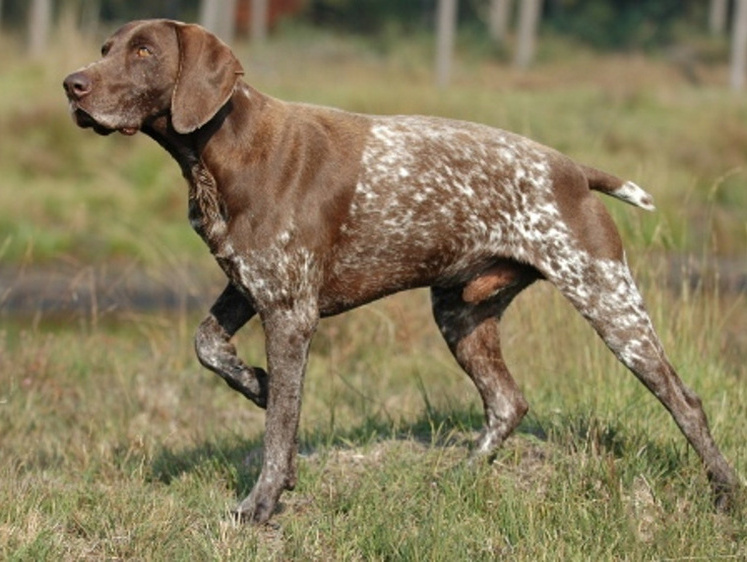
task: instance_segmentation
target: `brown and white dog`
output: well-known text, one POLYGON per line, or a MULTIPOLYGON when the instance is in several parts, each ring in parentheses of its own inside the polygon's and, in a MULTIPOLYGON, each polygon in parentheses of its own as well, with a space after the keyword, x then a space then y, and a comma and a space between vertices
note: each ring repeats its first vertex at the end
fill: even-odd
POLYGON ((269 519, 283 490, 293 488, 296 481, 296 443, 304 373, 310 341, 320 317, 337 314, 397 291, 429 286, 435 319, 454 357, 475 383, 484 405, 487 423, 475 447, 476 454, 491 456, 518 424, 529 407, 501 357, 498 321, 514 297, 538 278, 550 281, 586 318, 621 362, 661 401, 702 460, 720 508, 727 505, 739 481, 713 441, 699 398, 682 383, 665 355, 628 268, 617 229, 592 189, 652 210, 651 197, 636 185, 579 163, 551 149, 515 134, 476 124, 419 116, 369 116, 309 105, 283 102, 262 94, 242 81, 242 66, 226 45, 198 26, 160 19, 125 24, 104 44, 100 60, 68 76, 63 82, 76 123, 102 134, 145 132, 177 160, 189 185, 189 219, 226 274, 229 283, 197 330, 195 345, 200 362, 257 405, 267 409, 263 467, 252 492, 237 506, 237 513, 258 523, 269 519), (265 331, 268 372, 245 364, 237 355, 230 338, 257 313, 265 331))

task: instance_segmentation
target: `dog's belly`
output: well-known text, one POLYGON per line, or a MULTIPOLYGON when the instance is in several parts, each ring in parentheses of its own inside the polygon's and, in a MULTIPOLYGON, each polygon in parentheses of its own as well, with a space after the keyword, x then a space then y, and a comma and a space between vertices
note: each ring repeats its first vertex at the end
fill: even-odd
MULTIPOLYGON (((420 287, 437 286, 444 287, 462 285, 473 279, 509 254, 504 253, 505 243, 487 233, 476 236, 466 224, 462 230, 443 225, 450 234, 434 233, 424 236, 413 222, 411 227, 396 231, 382 229, 372 235, 354 236, 340 244, 331 255, 319 293, 320 312, 324 315, 336 314, 397 292, 420 287)), ((502 230, 497 227, 492 235, 497 236, 502 230)))

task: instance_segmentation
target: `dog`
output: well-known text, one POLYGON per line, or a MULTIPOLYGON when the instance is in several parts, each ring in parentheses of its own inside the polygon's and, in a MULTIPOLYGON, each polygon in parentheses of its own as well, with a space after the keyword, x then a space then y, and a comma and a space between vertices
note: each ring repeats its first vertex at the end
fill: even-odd
POLYGON ((103 44, 101 59, 65 77, 64 85, 74 122, 99 134, 144 132, 174 157, 189 185, 189 220, 227 276, 227 285, 195 332, 195 347, 199 362, 267 413, 262 468, 252 491, 235 509, 239 517, 262 524, 272 516, 282 491, 295 487, 298 427, 304 374, 310 343, 320 317, 338 314, 393 293, 419 287, 430 287, 434 319, 455 359, 478 388, 487 421, 474 447, 474 454, 491 458, 525 415, 529 406, 503 361, 499 339, 499 318, 520 291, 541 278, 552 283, 592 325, 608 347, 663 404, 701 459, 710 480, 717 508, 729 506, 739 480, 713 441, 700 399, 682 383, 666 356, 628 268, 618 231, 594 190, 652 211, 652 197, 637 185, 575 161, 558 152, 518 135, 478 124, 421 116, 370 116, 299 103, 287 103, 261 93, 242 80, 243 67, 224 42, 197 25, 165 20, 144 20, 125 24, 103 44), (237 355, 231 337, 257 313, 266 336, 267 371, 245 364, 237 355))

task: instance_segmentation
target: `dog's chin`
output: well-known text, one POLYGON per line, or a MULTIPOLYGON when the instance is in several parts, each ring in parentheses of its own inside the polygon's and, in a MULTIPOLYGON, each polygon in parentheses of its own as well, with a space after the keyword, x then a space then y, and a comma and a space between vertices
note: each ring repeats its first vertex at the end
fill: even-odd
POLYGON ((99 135, 106 136, 118 131, 128 136, 133 135, 138 131, 138 127, 118 127, 116 128, 104 125, 95 119, 86 111, 78 107, 74 107, 72 113, 73 119, 78 126, 82 128, 90 128, 99 135))

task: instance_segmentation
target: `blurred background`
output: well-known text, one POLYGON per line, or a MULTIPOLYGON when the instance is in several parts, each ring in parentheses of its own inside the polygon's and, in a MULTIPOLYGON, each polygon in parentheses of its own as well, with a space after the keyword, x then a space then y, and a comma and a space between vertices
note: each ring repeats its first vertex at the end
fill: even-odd
POLYGON ((477 121, 525 134, 583 161, 639 183, 655 195, 659 211, 650 216, 608 201, 633 255, 666 256, 659 273, 675 283, 702 281, 704 273, 717 274, 722 285, 744 290, 747 228, 746 115, 743 91, 747 45, 747 2, 721 0, 251 0, 0 0, 0 312, 84 307, 98 311, 131 306, 206 307, 203 295, 222 282, 220 273, 186 221, 186 191, 177 166, 157 147, 143 138, 99 137, 73 126, 60 83, 67 73, 97 58, 100 43, 123 22, 139 18, 164 17, 202 23, 232 45, 246 69, 246 80, 269 95, 372 113, 424 113, 477 121))

